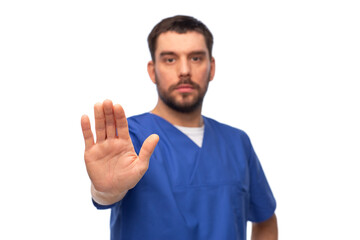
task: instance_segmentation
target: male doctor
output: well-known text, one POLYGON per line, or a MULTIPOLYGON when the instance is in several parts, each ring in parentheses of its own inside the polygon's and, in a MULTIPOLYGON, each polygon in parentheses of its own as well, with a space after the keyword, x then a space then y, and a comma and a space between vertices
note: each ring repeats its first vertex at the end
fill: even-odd
POLYGON ((193 240, 198 239, 215 240, 246 239, 247 220, 252 222, 252 239, 277 239, 277 222, 275 214, 276 203, 259 161, 248 137, 243 131, 218 122, 201 114, 203 99, 206 93, 209 82, 213 80, 215 72, 215 61, 212 55, 213 36, 203 23, 192 17, 186 16, 175 16, 163 20, 155 26, 149 35, 148 42, 152 59, 147 66, 148 73, 158 92, 158 103, 151 112, 132 117, 127 119, 121 106, 108 100, 94 105, 95 119, 96 143, 92 132, 89 117, 85 115, 80 119, 85 143, 85 161, 88 174, 91 180, 91 191, 94 205, 99 209, 111 209, 111 239, 140 239, 193 240))

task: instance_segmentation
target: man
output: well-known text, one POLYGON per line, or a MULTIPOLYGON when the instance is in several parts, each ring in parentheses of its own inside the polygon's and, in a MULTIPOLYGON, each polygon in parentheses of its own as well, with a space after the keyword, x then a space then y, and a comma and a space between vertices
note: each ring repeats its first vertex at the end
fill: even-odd
POLYGON ((277 239, 277 221, 274 213, 276 204, 257 157, 246 134, 242 131, 217 122, 201 115, 202 103, 209 83, 215 76, 215 61, 212 55, 213 38, 206 26, 194 18, 185 16, 176 16, 163 20, 155 26, 148 38, 152 60, 148 63, 147 70, 158 91, 158 103, 151 112, 132 117, 127 120, 122 107, 107 100, 94 106, 95 118, 96 144, 91 130, 89 118, 84 115, 81 122, 85 143, 85 162, 92 185, 91 191, 94 205, 101 210, 111 208, 111 239, 217 239, 246 239, 246 224, 248 220, 253 221, 252 239, 277 239))

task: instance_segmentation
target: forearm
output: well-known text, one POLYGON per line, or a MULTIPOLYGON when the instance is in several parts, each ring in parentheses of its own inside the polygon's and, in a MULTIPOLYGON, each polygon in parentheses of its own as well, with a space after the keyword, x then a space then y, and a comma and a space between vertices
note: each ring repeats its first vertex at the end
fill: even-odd
POLYGON ((123 199, 127 192, 127 191, 115 195, 101 192, 97 191, 94 187, 92 183, 91 186, 91 193, 93 200, 97 203, 101 205, 110 205, 115 203, 123 199))
POLYGON ((276 215, 274 214, 271 218, 263 222, 259 223, 253 223, 251 240, 277 240, 278 238, 278 229, 276 215))

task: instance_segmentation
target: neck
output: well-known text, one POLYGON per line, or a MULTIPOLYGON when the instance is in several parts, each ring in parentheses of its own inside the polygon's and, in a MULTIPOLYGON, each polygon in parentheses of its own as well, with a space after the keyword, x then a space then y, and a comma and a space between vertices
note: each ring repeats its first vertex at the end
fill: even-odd
POLYGON ((201 114, 201 106, 193 111, 189 113, 184 113, 176 111, 170 108, 160 100, 159 100, 156 106, 151 112, 152 113, 159 116, 163 118, 172 124, 175 125, 187 127, 201 127, 203 124, 203 120, 201 114))

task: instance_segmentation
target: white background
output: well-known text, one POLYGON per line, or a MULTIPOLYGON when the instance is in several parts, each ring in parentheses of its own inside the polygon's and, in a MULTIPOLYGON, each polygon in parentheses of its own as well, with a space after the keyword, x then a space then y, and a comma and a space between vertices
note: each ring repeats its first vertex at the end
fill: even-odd
POLYGON ((0 218, 1 222, 0 239, 109 239, 109 211, 98 211, 91 205, 89 181, 83 160, 83 143, 79 120, 82 114, 92 115, 93 104, 108 98, 123 105, 128 116, 152 110, 157 98, 155 87, 147 76, 146 65, 149 58, 146 39, 152 27, 163 18, 179 14, 192 15, 204 22, 215 35, 214 53, 217 65, 215 80, 211 83, 204 105, 204 115, 245 130, 250 136, 278 202, 277 212, 281 239, 360 239, 358 228, 360 211, 359 207, 360 107, 360 9, 358 1, 342 0, 335 1, 315 0, 291 1, 143 1, 85 1, 75 0, 53 1, 5 1, 0 2, 0 148, 0 218))

